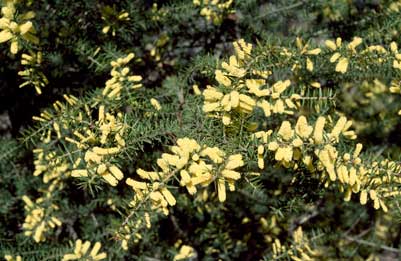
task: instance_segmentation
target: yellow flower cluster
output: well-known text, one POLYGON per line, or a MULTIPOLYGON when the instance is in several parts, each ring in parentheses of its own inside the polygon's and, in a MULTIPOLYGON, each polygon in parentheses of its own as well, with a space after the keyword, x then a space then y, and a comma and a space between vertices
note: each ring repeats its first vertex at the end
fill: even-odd
POLYGON ((286 246, 282 245, 279 239, 275 239, 272 245, 273 259, 279 259, 279 257, 285 253, 292 259, 290 260, 299 261, 308 261, 317 260, 321 255, 322 257, 322 252, 318 250, 314 250, 311 248, 309 240, 303 233, 302 227, 298 227, 293 233, 293 243, 287 248, 286 246))
POLYGON ((396 13, 400 12, 401 8, 401 1, 397 0, 398 1, 394 1, 389 5, 388 10, 391 12, 396 12, 396 13))
MULTIPOLYGON (((114 187, 125 176, 115 162, 117 157, 126 146, 124 135, 126 127, 123 114, 117 112, 103 103, 104 98, 120 97, 121 90, 117 84, 123 84, 127 81, 135 88, 139 87, 140 76, 128 75, 129 69, 125 65, 134 57, 133 53, 111 62, 113 79, 108 81, 105 88, 101 94, 94 96, 89 104, 80 102, 74 95, 64 95, 65 103, 59 101, 53 102, 53 110, 45 110, 38 116, 32 118, 43 126, 39 130, 41 145, 33 150, 35 158, 34 163, 35 168, 34 176, 43 175, 43 182, 50 184, 42 192, 46 195, 36 201, 35 209, 31 209, 33 203, 25 197, 26 207, 29 211, 24 226, 27 236, 32 235, 37 242, 44 240, 44 233, 56 225, 62 225, 53 217, 49 217, 58 207, 49 203, 54 196, 55 191, 62 190, 65 179, 71 177, 79 178, 86 177, 100 177, 114 187), (59 147, 49 146, 54 143, 62 144, 63 150, 59 147), (92 118, 95 110, 97 114, 97 119, 92 118)), ((156 100, 151 102, 157 109, 159 104, 156 100)), ((26 59, 23 63, 27 63, 31 60, 23 54, 26 59)))
POLYGON ((401 53, 399 53, 398 48, 398 46, 396 42, 391 42, 390 45, 390 50, 391 52, 394 56, 393 64, 393 68, 401 70, 401 53))
POLYGON ((121 92, 125 89, 136 89, 141 87, 143 84, 139 83, 142 79, 142 77, 138 75, 129 75, 130 71, 129 67, 125 66, 135 57, 134 53, 131 53, 126 56, 111 62, 112 69, 110 73, 112 77, 106 81, 105 87, 103 90, 102 95, 108 98, 112 98, 119 99, 121 92))
POLYGON ((15 256, 15 257, 11 255, 5 255, 4 257, 6 261, 22 261, 22 257, 19 255, 15 256))
POLYGON ((36 200, 35 203, 30 200, 30 198, 25 195, 22 198, 25 204, 25 209, 28 214, 25 219, 23 226, 22 226, 25 231, 24 234, 27 236, 32 236, 35 242, 42 242, 46 240, 44 235, 50 228, 54 228, 62 225, 61 221, 56 217, 52 215, 52 212, 58 210, 58 206, 55 205, 48 202, 49 198, 43 198, 41 197, 36 200))
MULTIPOLYGON (((293 129, 289 121, 283 121, 275 137, 271 137, 273 130, 256 132, 251 136, 255 139, 259 139, 261 143, 258 147, 258 162, 259 168, 263 169, 264 165, 263 160, 265 149, 275 152, 275 160, 280 162, 284 166, 288 168, 292 166, 295 170, 298 166, 298 161, 302 160, 302 162, 308 166, 311 164, 312 156, 305 155, 305 150, 309 147, 317 147, 326 145, 325 149, 321 150, 324 152, 315 152, 319 155, 326 155, 327 152, 332 144, 338 143, 340 135, 352 139, 356 138, 355 131, 348 130, 351 126, 352 122, 347 120, 345 117, 340 117, 330 133, 325 133, 324 128, 327 119, 321 116, 317 120, 314 127, 309 125, 305 116, 300 116, 297 121, 297 122, 293 129)), ((329 173, 330 178, 336 180, 331 171, 329 173)))
POLYGON ((21 63, 23 65, 26 67, 23 71, 19 71, 18 74, 19 75, 26 81, 18 86, 21 88, 27 85, 32 85, 34 86, 37 93, 37 94, 41 94, 42 93, 41 88, 46 86, 48 84, 48 80, 46 76, 40 71, 38 69, 40 66, 42 62, 42 54, 43 53, 39 52, 35 54, 34 53, 28 54, 22 54, 21 63))
POLYGON ((336 146, 339 142, 340 137, 351 139, 357 138, 353 130, 349 130, 352 122, 343 117, 339 118, 332 128, 331 132, 327 132, 323 129, 327 121, 331 119, 320 116, 316 121, 314 127, 310 126, 304 116, 300 116, 294 128, 292 128, 291 123, 287 121, 283 121, 278 131, 273 134, 273 130, 256 132, 252 135, 254 139, 258 139, 260 143, 257 150, 258 154, 258 167, 264 169, 264 157, 265 149, 275 152, 275 160, 279 162, 283 167, 296 169, 302 164, 312 173, 323 173, 322 180, 326 180, 326 186, 331 182, 338 181, 339 188, 341 192, 345 192, 344 200, 349 201, 353 193, 360 193, 360 203, 363 205, 367 203, 368 197, 372 200, 375 209, 381 208, 385 213, 388 209, 384 202, 384 198, 400 194, 393 189, 401 182, 401 178, 395 178, 393 174, 401 170, 401 166, 392 161, 384 160, 380 162, 366 163, 359 156, 362 149, 362 144, 358 143, 352 153, 345 153, 341 155, 337 150, 336 146), (385 173, 384 177, 381 173, 385 173))
POLYGON ((173 260, 175 261, 182 260, 186 260, 197 257, 196 256, 196 253, 194 249, 190 246, 186 245, 182 245, 180 248, 179 253, 178 253, 175 255, 173 260))
POLYGON ((260 71, 247 69, 247 63, 251 61, 250 57, 252 49, 252 45, 244 42, 242 39, 234 43, 234 47, 236 54, 230 57, 228 62, 222 62, 222 70, 215 70, 215 77, 220 86, 216 87, 209 86, 203 91, 204 101, 203 111, 212 117, 221 118, 224 125, 229 125, 236 117, 233 115, 246 115, 250 113, 257 107, 262 109, 266 117, 270 117, 272 113, 286 114, 293 114, 293 112, 299 105, 297 101, 301 98, 300 95, 294 94, 288 97, 282 95, 289 87, 291 84, 290 80, 278 81, 270 86, 265 81, 271 73, 270 71, 260 71))
POLYGON ((262 217, 259 219, 259 223, 262 231, 264 235, 264 241, 267 242, 272 242, 274 237, 278 236, 282 230, 282 229, 278 224, 280 221, 279 215, 273 214, 271 216, 267 217, 262 217))
MULTIPOLYGON (((105 105, 100 105, 98 109, 98 119, 94 123, 95 129, 88 125, 84 126, 79 130, 70 130, 69 126, 72 124, 81 124, 81 122, 87 120, 92 122, 92 113, 89 106, 85 105, 85 114, 79 112, 77 117, 73 119, 61 119, 61 122, 54 121, 54 115, 47 111, 42 112, 40 117, 34 115, 33 120, 45 122, 53 122, 46 135, 42 136, 41 141, 44 143, 50 143, 54 134, 57 139, 63 142, 65 141, 77 147, 77 149, 74 154, 68 155, 74 159, 73 164, 68 163, 65 156, 59 155, 55 152, 44 151, 41 147, 34 150, 35 158, 34 164, 35 168, 34 175, 37 176, 43 173, 43 181, 46 183, 53 179, 61 177, 62 175, 67 176, 71 174, 72 177, 87 177, 93 175, 97 175, 101 177, 112 186, 116 186, 123 177, 122 171, 114 164, 110 163, 112 158, 118 154, 125 145, 125 141, 123 137, 126 126, 123 122, 123 116, 120 112, 116 115, 106 112, 105 105), (77 154, 84 151, 84 157, 77 154)), ((54 103, 55 112, 61 113, 67 106, 58 101, 54 103)), ((68 103, 72 106, 76 105, 77 99, 71 95, 65 95, 64 97, 68 103)))
MULTIPOLYGON (((335 41, 331 40, 326 40, 325 43, 326 47, 335 52, 330 58, 330 62, 333 63, 337 62, 335 69, 336 72, 339 72, 343 74, 347 71, 349 63, 349 58, 347 57, 343 57, 337 50, 342 48, 343 47, 342 42, 342 40, 339 36, 335 41)), ((350 57, 355 54, 356 54, 356 47, 360 45, 362 42, 362 38, 358 37, 354 37, 354 38, 347 46, 348 54, 350 57)))
POLYGON ((158 100, 154 98, 151 98, 150 101, 151 105, 158 111, 160 111, 162 107, 161 106, 158 100))
POLYGON ((71 172, 71 177, 87 177, 93 175, 97 175, 103 178, 106 182, 112 186, 116 186, 120 180, 122 180, 124 175, 120 169, 114 164, 110 163, 112 158, 121 151, 125 144, 123 137, 125 126, 122 120, 123 117, 121 113, 117 113, 117 117, 109 113, 106 113, 103 105, 99 105, 98 121, 95 123, 100 131, 100 136, 88 129, 82 131, 87 131, 84 134, 78 131, 74 131, 75 140, 66 136, 65 140, 77 146, 78 149, 86 149, 84 159, 78 157, 74 163, 73 169, 71 172), (102 146, 91 146, 95 142, 99 142, 102 146))
MULTIPOLYGON (((394 81, 393 80, 389 89, 390 92, 393 93, 401 95, 401 88, 400 83, 398 83, 394 81)), ((398 112, 398 115, 401 115, 401 108, 398 112)), ((401 70, 401 66, 400 64, 400 68, 401 70)))
POLYGON ((89 253, 89 251, 91 244, 89 241, 82 242, 82 241, 83 240, 80 239, 76 240, 75 245, 74 252, 69 254, 65 254, 62 259, 62 261, 74 260, 89 261, 102 260, 107 258, 107 253, 105 252, 98 253, 101 247, 101 243, 100 242, 96 242, 93 246, 92 250, 89 253))
MULTIPOLYGON (((313 62, 310 58, 310 56, 315 56, 320 54, 321 53, 321 49, 319 48, 309 49, 309 45, 308 44, 304 44, 301 38, 297 37, 296 40, 296 45, 299 51, 300 56, 301 55, 305 55, 306 56, 305 63, 305 67, 308 71, 312 72, 314 69, 314 64, 313 62)), ((297 63, 293 65, 292 70, 294 71, 297 67, 298 69, 298 64, 297 63)), ((317 84, 319 83, 315 83, 315 85, 317 84)), ((320 88, 320 83, 319 86, 320 88)))
POLYGON ((207 21, 211 21, 216 25, 220 25, 223 20, 224 16, 223 15, 228 12, 232 13, 235 11, 231 9, 230 8, 233 2, 233 0, 226 0, 228 1, 220 0, 193 0, 193 4, 196 6, 201 6, 202 8, 200 12, 201 15, 205 17, 207 21))
POLYGON ((136 193, 132 204, 135 206, 140 202, 149 197, 152 202, 153 209, 160 209, 165 215, 169 215, 167 207, 175 205, 176 201, 174 197, 167 187, 166 182, 176 173, 180 172, 180 185, 186 188, 188 192, 192 195, 197 192, 196 186, 200 185, 204 187, 208 186, 210 183, 215 182, 217 186, 218 196, 220 202, 226 201, 226 183, 231 191, 235 190, 235 181, 239 179, 241 175, 235 169, 244 165, 241 154, 237 154, 226 157, 225 152, 216 147, 201 146, 195 140, 187 138, 177 139, 177 146, 173 146, 171 150, 173 154, 164 153, 157 161, 157 165, 161 168, 161 172, 149 171, 145 171, 141 169, 137 169, 137 173, 143 181, 139 181, 129 178, 127 179, 126 183, 133 188, 136 193))
MULTIPOLYGON (((34 163, 35 169, 33 175, 36 176, 43 174, 43 182, 47 183, 50 181, 55 182, 59 182, 62 177, 69 175, 70 165, 65 156, 58 154, 58 150, 50 150, 41 148, 37 148, 33 150, 35 158, 34 163)), ((56 115, 46 110, 38 116, 32 116, 33 120, 49 124, 50 128, 45 132, 43 132, 40 139, 43 144, 49 144, 54 137, 59 140, 68 139, 66 136, 69 131, 66 119, 59 123, 55 119, 56 115)), ((56 114, 59 114, 66 109, 66 105, 57 100, 53 105, 56 114)), ((71 95, 64 95, 65 100, 72 106, 76 105, 78 99, 71 95)), ((82 120, 82 116, 76 120, 82 120)))
POLYGON ((12 54, 17 54, 19 50, 19 44, 20 38, 30 42, 37 44, 39 41, 35 35, 35 30, 32 22, 29 20, 35 17, 35 13, 32 11, 22 14, 18 14, 15 5, 17 1, 15 0, 5 0, 1 10, 2 17, 0 19, 0 43, 11 41, 10 50, 12 54))
POLYGON ((168 14, 169 10, 164 7, 159 7, 157 3, 153 3, 151 10, 152 14, 151 18, 153 22, 154 21, 159 21, 168 14))
POLYGON ((145 222, 143 222, 142 218, 140 218, 134 221, 134 224, 126 225, 122 228, 122 231, 117 232, 117 236, 121 241, 121 246, 123 250, 127 251, 128 249, 128 244, 130 240, 134 237, 133 243, 138 243, 142 238, 142 234, 141 236, 140 230, 146 227, 146 229, 150 229, 151 227, 151 221, 149 213, 146 212, 143 214, 145 222))
POLYGON ((125 22, 130 20, 129 13, 125 11, 124 10, 118 13, 114 8, 109 6, 105 6, 102 10, 102 14, 101 18, 105 23, 106 24, 102 29, 102 33, 104 34, 108 34, 111 29, 111 35, 114 37, 116 35, 116 31, 119 27, 119 23, 121 22, 125 22))
POLYGON ((69 164, 67 163, 66 159, 60 157, 54 152, 46 152, 46 155, 42 148, 38 148, 33 150, 35 157, 34 163, 35 169, 33 175, 36 176, 43 174, 43 183, 47 183, 52 180, 59 179, 62 175, 66 173, 69 168, 69 164))

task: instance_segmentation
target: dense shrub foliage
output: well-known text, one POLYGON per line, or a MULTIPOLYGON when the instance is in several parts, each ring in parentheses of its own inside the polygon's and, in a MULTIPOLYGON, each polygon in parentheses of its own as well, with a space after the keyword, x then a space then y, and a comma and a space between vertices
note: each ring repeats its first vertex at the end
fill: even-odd
POLYGON ((374 260, 400 259, 401 129, 401 53, 400 49, 401 1, 291 1, 228 0, 118 1, 1 0, 0 35, 1 78, 0 85, 0 184, 0 254, 7 260, 374 260))

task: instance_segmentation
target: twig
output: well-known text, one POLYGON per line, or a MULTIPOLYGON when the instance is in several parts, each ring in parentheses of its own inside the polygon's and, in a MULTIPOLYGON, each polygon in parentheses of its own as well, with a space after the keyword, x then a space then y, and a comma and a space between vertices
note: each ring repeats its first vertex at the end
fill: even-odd
POLYGON ((345 236, 346 239, 350 241, 357 242, 357 243, 369 246, 376 247, 380 248, 387 251, 399 254, 400 252, 400 250, 392 247, 390 247, 383 245, 376 244, 369 241, 364 240, 355 238, 356 237, 349 236, 345 236))
POLYGON ((306 2, 302 1, 299 1, 301 2, 295 3, 293 4, 285 7, 279 8, 270 12, 256 16, 257 19, 262 18, 262 17, 270 15, 284 11, 290 10, 298 7, 304 4, 306 2))

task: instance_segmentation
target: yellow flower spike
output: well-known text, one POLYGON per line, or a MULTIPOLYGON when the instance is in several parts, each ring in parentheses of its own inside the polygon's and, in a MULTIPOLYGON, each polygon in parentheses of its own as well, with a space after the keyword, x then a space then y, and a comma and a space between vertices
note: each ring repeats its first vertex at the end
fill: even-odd
POLYGON ((347 120, 346 117, 343 116, 339 118, 336 124, 329 135, 331 139, 334 139, 337 143, 340 134, 344 128, 346 124, 347 120))
POLYGON ((310 87, 311 86, 315 88, 321 88, 321 84, 318 82, 314 82, 310 83, 310 87))
POLYGON ((295 126, 295 133, 300 137, 304 139, 307 139, 311 135, 313 131, 313 127, 308 125, 308 124, 307 120, 305 116, 300 116, 297 121, 296 125, 295 126))
POLYGON ((231 86, 231 81, 228 77, 223 74, 221 70, 215 70, 215 78, 218 82, 219 83, 227 87, 231 86))
POLYGON ((23 194, 22 199, 27 206, 31 208, 34 206, 32 200, 31 202, 30 198, 25 195, 24 196, 23 194))
POLYGON ((74 254, 79 255, 81 253, 82 245, 82 241, 83 240, 79 239, 76 241, 75 242, 74 254))
POLYGON ((356 147, 353 154, 353 158, 357 158, 359 155, 363 147, 364 146, 360 143, 359 142, 356 146, 356 147))
POLYGON ((11 32, 4 30, 0 32, 0 43, 6 42, 6 41, 10 40, 13 36, 11 32))
POLYGON ((372 200, 376 200, 377 199, 377 195, 376 191, 372 189, 373 190, 369 190, 369 195, 371 199, 372 200))
POLYGON ((398 47, 397 43, 393 41, 393 42, 390 43, 390 48, 391 52, 396 53, 398 53, 398 47))
POLYGON ((176 261, 183 260, 187 260, 192 258, 196 256, 195 250, 190 246, 184 245, 182 245, 178 254, 175 255, 173 260, 176 261))
POLYGON ((242 159, 242 155, 240 154, 235 154, 230 156, 229 155, 227 162, 225 166, 225 169, 232 170, 236 168, 240 167, 244 165, 244 163, 242 159))
POLYGON ((148 186, 147 187, 147 183, 133 180, 134 179, 128 178, 126 180, 126 184, 130 186, 135 190, 146 190, 148 186))
POLYGON ((85 153, 84 159, 87 163, 88 162, 100 163, 102 159, 102 156, 99 155, 89 150, 85 153))
POLYGON ((272 87, 272 88, 275 93, 280 94, 286 90, 291 84, 291 81, 290 80, 286 80, 283 82, 284 81, 279 81, 275 83, 272 87))
POLYGON ((225 169, 221 172, 221 173, 223 177, 224 177, 228 179, 236 180, 240 179, 241 176, 239 172, 231 170, 225 169))
POLYGON ((180 173, 181 179, 180 184, 181 186, 185 186, 187 184, 191 181, 191 178, 187 170, 181 170, 180 173))
POLYGON ((350 188, 349 186, 345 192, 344 197, 344 201, 348 201, 346 202, 350 201, 352 194, 351 186, 350 188))
POLYGON ((337 48, 337 46, 335 42, 331 40, 326 40, 325 43, 326 47, 327 47, 333 51, 335 51, 337 48))
POLYGON ((97 154, 100 155, 109 155, 118 153, 120 150, 120 148, 119 147, 105 148, 97 147, 93 147, 92 151, 97 154))
POLYGON ((338 72, 343 73, 343 74, 347 71, 348 65, 348 59, 344 57, 342 58, 340 58, 340 59, 336 66, 335 71, 338 72))
POLYGON ((303 141, 301 139, 297 138, 292 141, 292 145, 295 147, 301 147, 303 145, 303 141))
POLYGON ((348 44, 348 48, 352 50, 354 52, 355 52, 355 48, 361 44, 362 42, 362 38, 358 37, 354 37, 352 41, 348 44))
POLYGON ((198 85, 194 84, 192 87, 193 90, 195 95, 199 95, 198 96, 202 94, 202 92, 200 90, 198 85))
POLYGON ((82 244, 81 252, 84 256, 88 251, 90 247, 91 243, 89 241, 85 241, 83 245, 82 244))
POLYGON ((263 110, 265 117, 267 117, 271 116, 271 112, 272 108, 271 104, 265 100, 262 100, 257 102, 257 106, 261 108, 263 110))
POLYGON ((151 227, 151 223, 150 216, 148 212, 145 212, 144 214, 146 225, 146 226, 149 230, 151 227))
POLYGON ((357 170, 353 167, 351 167, 349 171, 349 183, 352 187, 354 185, 357 180, 356 171, 357 170))
POLYGON ((222 68, 223 68, 231 75, 235 77, 239 78, 243 77, 246 73, 246 70, 242 68, 239 68, 239 66, 237 60, 235 56, 230 56, 229 60, 229 64, 225 62, 222 63, 222 68))
POLYGON ((152 98, 150 100, 152 106, 158 111, 162 110, 161 109, 161 105, 160 104, 156 99, 152 98))
POLYGON ((71 176, 74 177, 87 177, 88 175, 88 170, 84 169, 78 169, 76 170, 72 170, 71 172, 71 176))
POLYGON ((349 173, 347 167, 343 165, 341 165, 338 169, 338 175, 341 175, 344 183, 349 183, 349 173))
POLYGON ((280 100, 277 100, 273 107, 273 112, 276 113, 284 113, 285 111, 284 103, 283 100, 279 99, 280 100))
POLYGON ((226 112, 227 110, 227 112, 231 110, 231 105, 230 96, 231 95, 227 94, 223 96, 223 98, 220 103, 221 103, 221 105, 226 112))
POLYGON ((176 204, 176 200, 172 194, 168 189, 164 187, 164 188, 161 189, 161 192, 164 197, 170 206, 174 206, 176 204))
POLYGON ((210 112, 215 111, 220 107, 220 103, 219 102, 216 102, 212 103, 205 103, 202 108, 205 113, 206 113, 210 112))
POLYGON ((263 169, 265 168, 265 163, 264 159, 263 154, 258 154, 258 168, 263 169))
POLYGON ((270 142, 268 145, 268 149, 271 151, 276 151, 279 147, 278 143, 274 141, 270 142))
POLYGON ((331 145, 326 145, 323 150, 318 151, 316 154, 321 162, 325 168, 328 174, 331 181, 335 181, 337 176, 335 172, 334 165, 336 157, 331 156, 331 154, 329 151, 334 149, 335 150, 331 145))
POLYGON ((100 242, 96 242, 93 247, 90 253, 90 256, 95 257, 100 249, 101 248, 101 244, 100 242))
POLYGON ((279 130, 277 134, 281 137, 284 139, 282 140, 288 141, 293 138, 294 132, 291 127, 291 125, 289 121, 283 121, 279 130))
POLYGON ((336 62, 338 59, 339 58, 341 57, 341 54, 337 52, 335 53, 331 56, 331 57, 329 61, 332 63, 336 62))
POLYGON ((203 156, 207 156, 215 163, 222 163, 223 161, 224 152, 219 149, 220 148, 214 147, 212 148, 208 147, 206 148, 200 152, 200 155, 203 156))
POLYGON ((54 124, 53 122, 53 127, 56 133, 58 138, 60 139, 61 137, 60 127, 58 123, 56 121, 54 124))
POLYGON ((62 223, 58 218, 54 217, 51 218, 51 220, 56 224, 54 225, 61 226, 62 224, 62 223))
POLYGON ((306 60, 306 69, 311 72, 313 71, 314 67, 313 63, 308 57, 306 60))
POLYGON ((379 200, 380 206, 386 214, 387 211, 388 213, 388 209, 384 202, 380 199, 379 200))
POLYGON ((324 117, 320 116, 319 116, 315 124, 315 127, 313 132, 313 136, 315 144, 321 144, 323 141, 323 131, 326 119, 324 117))
POLYGON ((211 102, 220 100, 223 96, 223 93, 219 92, 216 88, 212 87, 209 84, 206 89, 202 93, 205 98, 206 101, 211 101, 211 102))
POLYGON ((374 209, 378 210, 380 207, 380 201, 377 197, 374 201, 374 209))
POLYGON ((33 25, 31 21, 28 21, 23 24, 19 25, 19 29, 21 34, 23 35, 27 33, 27 32, 33 28, 33 25))
POLYGON ((239 106, 239 93, 237 91, 233 91, 230 93, 230 97, 231 107, 234 108, 235 108, 239 106))
POLYGON ((241 103, 244 103, 251 107, 251 108, 255 106, 256 105, 256 101, 254 99, 247 95, 241 94, 239 94, 239 98, 241 103))
POLYGON ((367 202, 367 192, 366 190, 362 190, 360 194, 360 203, 361 205, 365 205, 367 202))
POLYGON ((259 90, 260 86, 265 85, 266 81, 263 79, 247 79, 245 82, 246 85, 249 90, 249 93, 255 94, 256 96, 261 97, 270 95, 270 90, 268 89, 259 90))
POLYGON ((118 184, 118 180, 110 173, 106 171, 107 172, 102 173, 101 177, 106 181, 112 186, 116 186, 118 184))
POLYGON ((258 154, 261 155, 264 153, 264 146, 263 145, 259 145, 258 148, 258 154))
POLYGON ((113 165, 108 168, 109 170, 114 176, 115 178, 116 176, 117 180, 122 180, 124 176, 122 172, 117 166, 113 165))
POLYGON ((121 136, 120 134, 116 134, 115 137, 115 141, 117 142, 120 147, 125 147, 125 141, 121 136))
POLYGON ((275 156, 275 160, 278 161, 290 162, 292 160, 293 152, 293 151, 292 147, 288 146, 284 147, 279 147, 276 152, 275 156))
POLYGON ((104 121, 105 111, 105 107, 106 106, 103 105, 99 106, 98 117, 98 119, 99 123, 103 123, 104 121))
POLYGON ((252 49, 252 44, 248 43, 247 43, 242 39, 239 40, 233 43, 234 48, 237 56, 240 60, 243 60, 247 58, 250 56, 252 49))
POLYGON ((224 202, 226 199, 226 190, 225 183, 224 179, 219 178, 217 181, 218 197, 218 198, 220 202, 224 202))
POLYGON ((19 48, 18 44, 18 40, 17 39, 13 39, 11 42, 10 51, 12 54, 17 54, 18 52, 18 48, 19 48))

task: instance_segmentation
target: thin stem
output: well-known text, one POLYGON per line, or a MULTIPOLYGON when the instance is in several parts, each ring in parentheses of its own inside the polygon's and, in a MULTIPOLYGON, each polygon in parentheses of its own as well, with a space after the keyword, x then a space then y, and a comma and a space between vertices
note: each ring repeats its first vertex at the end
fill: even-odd
POLYGON ((259 19, 263 17, 271 15, 277 13, 294 9, 306 3, 304 1, 300 1, 300 2, 292 4, 292 5, 287 6, 280 8, 277 9, 255 17, 257 18, 255 19, 259 19))

